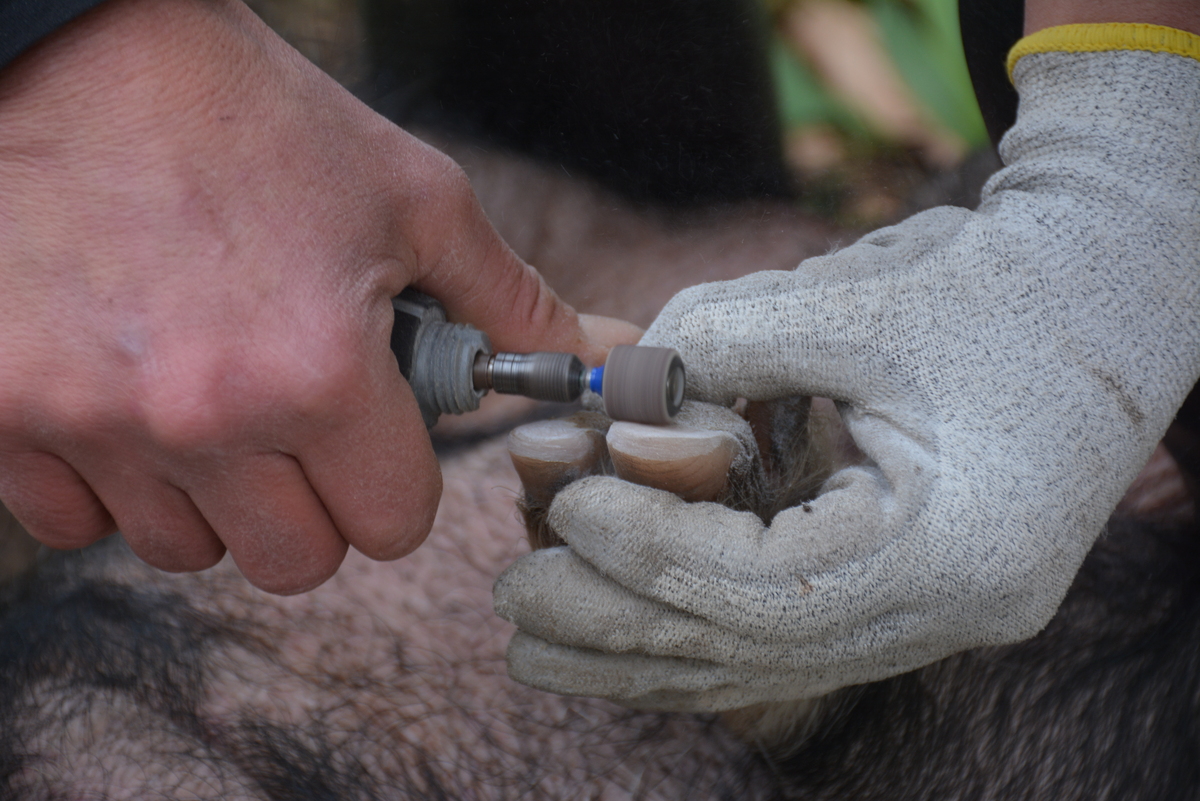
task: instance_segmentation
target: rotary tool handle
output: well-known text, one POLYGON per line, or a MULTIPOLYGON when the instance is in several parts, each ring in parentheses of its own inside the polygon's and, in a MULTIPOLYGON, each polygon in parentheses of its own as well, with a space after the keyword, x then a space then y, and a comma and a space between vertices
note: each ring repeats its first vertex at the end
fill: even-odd
POLYGON ((390 347, 396 357, 401 372, 405 379, 411 383, 416 344, 421 334, 430 323, 446 323, 445 309, 437 300, 414 289, 408 288, 392 300, 394 318, 390 341, 390 347))
POLYGON ((444 308, 436 299, 410 288, 392 300, 394 319, 390 342, 401 372, 414 393, 427 428, 432 427, 442 413, 460 414, 477 409, 487 388, 476 388, 473 377, 475 363, 481 355, 490 356, 492 349, 486 334, 471 326, 447 322, 444 308))

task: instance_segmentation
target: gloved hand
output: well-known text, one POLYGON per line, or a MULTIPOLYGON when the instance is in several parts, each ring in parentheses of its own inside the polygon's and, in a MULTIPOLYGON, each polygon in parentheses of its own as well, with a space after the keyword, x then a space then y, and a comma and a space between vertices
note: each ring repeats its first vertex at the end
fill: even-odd
MULTIPOLYGON (((1154 40, 1148 26, 1087 26, 1117 46, 1107 52, 1061 52, 1077 25, 1030 37, 1012 75, 1021 97, 1019 119, 1001 145, 1005 167, 988 182, 978 211, 938 208, 869 235, 848 249, 803 263, 795 272, 767 272, 684 291, 669 304, 642 341, 682 352, 692 397, 721 404, 807 394, 838 399, 844 421, 869 463, 835 473, 808 509, 787 509, 766 526, 755 516, 602 477, 581 480, 557 495, 549 522, 569 546, 525 556, 499 578, 495 591, 496 612, 520 627, 508 650, 509 672, 518 681, 555 692, 603 697, 638 708, 717 710, 808 696, 905 672, 964 649, 1021 640, 1037 633, 1052 616, 1087 551, 1200 374, 1200 62, 1181 54, 1116 49, 1154 40)), ((1200 54, 1199 38, 1173 31, 1174 41, 1200 54)))

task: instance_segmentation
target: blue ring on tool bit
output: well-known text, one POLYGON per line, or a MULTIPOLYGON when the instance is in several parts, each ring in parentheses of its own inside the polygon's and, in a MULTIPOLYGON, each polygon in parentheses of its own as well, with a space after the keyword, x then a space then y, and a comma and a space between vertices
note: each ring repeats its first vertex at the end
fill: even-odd
POLYGON ((598 394, 602 394, 604 367, 600 366, 591 369, 588 380, 588 389, 594 393, 598 394))

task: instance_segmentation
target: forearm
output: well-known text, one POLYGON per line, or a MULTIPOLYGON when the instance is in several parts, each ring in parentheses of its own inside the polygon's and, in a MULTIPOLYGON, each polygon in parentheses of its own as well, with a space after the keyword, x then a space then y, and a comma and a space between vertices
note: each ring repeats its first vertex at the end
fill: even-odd
POLYGON ((1042 29, 1059 25, 1089 23, 1143 23, 1161 25, 1200 34, 1200 4, 1183 0, 1026 0, 1024 34, 1028 35, 1042 29))

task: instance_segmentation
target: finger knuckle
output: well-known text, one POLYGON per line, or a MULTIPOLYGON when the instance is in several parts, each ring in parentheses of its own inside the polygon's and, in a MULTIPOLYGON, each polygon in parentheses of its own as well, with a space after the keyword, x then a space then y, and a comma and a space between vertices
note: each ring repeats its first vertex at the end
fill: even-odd
POLYGON ((236 405, 238 400, 224 387, 221 378, 201 369, 196 369, 153 384, 143 396, 139 413, 152 440, 170 451, 179 452, 197 450, 216 446, 223 442, 237 425, 236 405))
POLYGON ((391 561, 408 555, 424 542, 432 529, 436 515, 441 489, 440 476, 435 474, 424 481, 414 482, 402 501, 382 510, 382 514, 374 515, 375 520, 366 524, 356 533, 345 532, 349 541, 363 554, 376 561, 391 561))
POLYGON ((465 171, 458 165, 452 161, 447 160, 442 169, 438 178, 439 187, 450 201, 460 208, 473 208, 476 202, 476 198, 473 187, 465 171))
POLYGON ((332 414, 342 414, 353 405, 369 378, 366 368, 367 360, 353 334, 347 332, 328 336, 321 342, 293 359, 284 379, 279 382, 279 408, 292 409, 303 419, 323 420, 332 414))
POLYGON ((24 407, 19 418, 11 420, 11 426, 6 433, 10 434, 13 442, 22 442, 43 447, 71 449, 105 435, 120 430, 125 407, 117 394, 64 382, 62 386, 40 399, 37 404, 24 407))
POLYGON ((417 185, 425 187, 427 191, 433 191, 446 196, 474 196, 473 190, 464 170, 450 157, 434 149, 430 149, 413 165, 415 174, 413 176, 417 185))
POLYGON ((199 358, 184 368, 145 384, 138 412, 152 440, 169 452, 186 453, 226 447, 233 442, 247 442, 301 421, 321 420, 345 410, 347 397, 363 384, 364 360, 356 355, 351 332, 333 331, 312 338, 294 337, 274 344, 260 343, 253 354, 237 357, 199 358))
POLYGON ((461 225, 463 220, 469 220, 476 214, 478 205, 474 189, 464 170, 450 158, 438 153, 421 163, 414 177, 414 186, 418 187, 415 207, 422 219, 422 227, 435 227, 448 228, 461 225))

